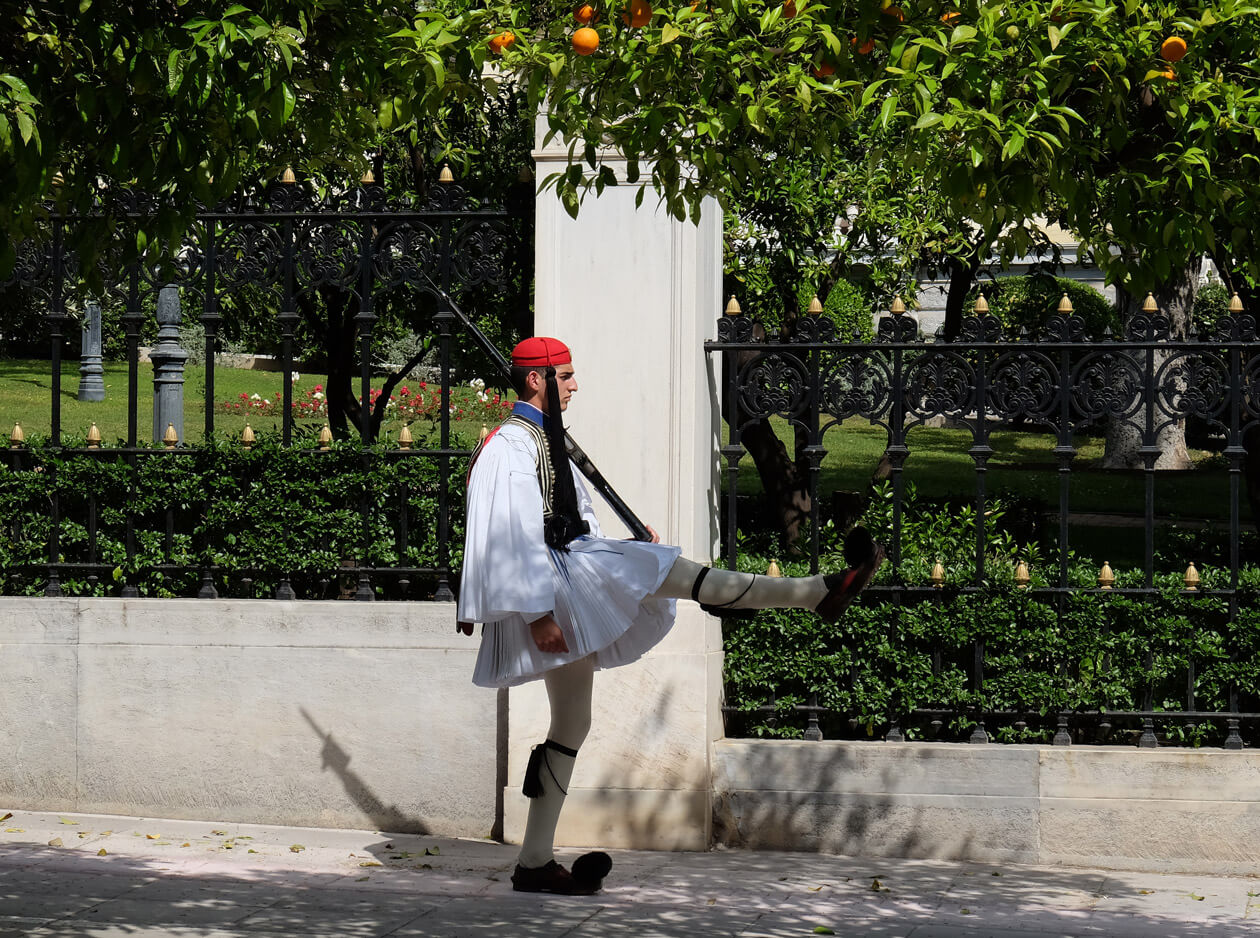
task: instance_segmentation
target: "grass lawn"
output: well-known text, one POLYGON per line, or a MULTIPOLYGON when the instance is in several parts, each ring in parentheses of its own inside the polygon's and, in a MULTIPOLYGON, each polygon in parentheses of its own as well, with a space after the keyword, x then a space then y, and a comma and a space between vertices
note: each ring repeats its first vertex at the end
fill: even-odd
MULTIPOLYGON (((1003 430, 992 433, 986 484, 988 493, 1033 497, 1056 510, 1059 486, 1053 439, 1049 434, 1003 430)), ((975 463, 968 453, 970 434, 962 430, 919 428, 909 434, 910 455, 903 475, 928 499, 969 499, 976 489, 975 463)), ((1101 436, 1076 439, 1078 454, 1072 466, 1070 506, 1075 512, 1142 513, 1144 502, 1143 474, 1097 469, 1104 448, 1101 436)), ((1182 473, 1159 473, 1155 488, 1158 515, 1218 520, 1229 518, 1227 472, 1207 453, 1195 452, 1204 467, 1182 473)), ((6 437, 17 421, 29 438, 49 433, 51 384, 47 361, 0 360, 0 432, 6 437)), ((96 422, 107 445, 126 437, 126 364, 105 364, 106 401, 95 403, 77 402, 78 362, 68 361, 62 367, 62 429, 67 441, 83 438, 91 422, 96 422)), ((830 430, 825 440, 828 451, 822 466, 821 490, 865 491, 887 441, 883 430, 859 419, 830 430)), ((283 386, 281 373, 221 368, 215 370, 216 435, 238 439, 247 420, 257 433, 280 432, 279 414, 223 412, 223 403, 239 404, 241 394, 272 399, 283 386)), ((204 424, 204 367, 186 368, 185 430, 189 440, 202 440, 204 424)), ((497 424, 498 417, 487 417, 469 388, 456 391, 456 403, 471 412, 452 422, 456 445, 474 446, 483 423, 497 424)), ((141 364, 138 401, 140 438, 151 439, 152 387, 150 366, 141 364)), ((749 456, 740 463, 739 489, 744 495, 761 492, 761 483, 749 456)), ((319 374, 302 375, 294 387, 294 399, 302 398, 324 379, 319 374)), ((422 418, 411 425, 417 439, 434 421, 422 418)), ((322 425, 323 418, 305 418, 296 423, 313 429, 322 425)), ((395 435, 403 423, 397 419, 386 421, 386 434, 395 435)), ((777 426, 781 439, 788 440, 787 424, 777 426)))
MULTIPOLYGON (((81 402, 77 400, 79 378, 77 361, 63 362, 61 396, 61 424, 64 441, 82 441, 92 421, 96 423, 106 445, 126 439, 128 370, 125 362, 104 364, 105 401, 81 402)), ((20 422, 28 439, 50 433, 51 379, 47 361, 0 360, 0 432, 6 441, 15 422, 20 422)), ((215 436, 238 440, 247 421, 258 435, 281 432, 281 415, 258 411, 225 413, 223 404, 241 405, 241 394, 274 400, 277 392, 283 391, 283 377, 280 373, 215 367, 215 436)), ((185 371, 184 429, 188 441, 197 442, 204 438, 205 404, 205 367, 189 365, 185 371)), ((138 387, 138 437, 142 442, 152 439, 153 386, 151 365, 140 364, 138 387)), ((456 446, 473 446, 478 439, 483 420, 479 415, 466 415, 452 422, 456 446)), ((302 399, 325 379, 321 374, 302 374, 293 389, 293 399, 302 399)), ((474 392, 466 387, 454 393, 458 405, 476 404, 474 392)), ((325 421, 323 417, 296 418, 294 426, 318 429, 325 421)), ((420 418, 411 423, 413 434, 420 440, 420 431, 434 423, 432 419, 420 418)), ((396 436, 404 421, 386 420, 385 433, 396 436)), ((379 388, 381 381, 375 380, 372 387, 379 388)), ((491 418, 491 426, 500 418, 491 418)))
MULTIPOLYGON (((987 463, 986 490, 990 495, 1005 494, 1035 498, 1057 511, 1060 484, 1054 437, 1045 433, 1004 430, 992 432, 989 445, 995 451, 987 463)), ((973 442, 969 431, 920 427, 909 432, 907 442, 910 453, 903 471, 906 482, 914 484, 922 496, 932 499, 965 499, 973 497, 976 489, 976 461, 967 453, 973 442)), ((1144 512, 1145 482, 1142 473, 1099 469, 1105 445, 1102 436, 1080 436, 1073 441, 1078 452, 1071 466, 1070 508, 1073 512, 1138 513, 1144 512)), ((1210 452, 1190 451, 1201 467, 1185 472, 1160 472, 1155 481, 1156 515, 1204 519, 1227 519, 1229 515, 1228 474, 1210 452)), ((828 451, 821 466, 820 491, 865 491, 887 443, 886 431, 860 419, 852 419, 828 432, 823 442, 828 451)), ((739 492, 751 495, 763 490, 751 460, 746 455, 740 462, 739 492)), ((789 428, 780 422, 775 429, 791 450, 789 428)))

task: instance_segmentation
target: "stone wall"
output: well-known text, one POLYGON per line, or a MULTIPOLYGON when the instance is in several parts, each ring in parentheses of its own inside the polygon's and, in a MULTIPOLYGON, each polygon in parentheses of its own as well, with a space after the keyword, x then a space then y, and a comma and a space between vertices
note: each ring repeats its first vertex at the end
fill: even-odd
POLYGON ((423 832, 449 836, 486 836, 496 832, 506 741, 506 696, 470 685, 477 641, 454 632, 454 604, 189 600, 51 599, 0 598, 0 806, 17 808, 423 832))
POLYGON ((1182 749, 1141 750, 1124 747, 1058 747, 914 743, 723 740, 715 749, 716 840, 730 845, 859 855, 1095 866, 1123 869, 1252 874, 1260 870, 1260 752, 1182 749))

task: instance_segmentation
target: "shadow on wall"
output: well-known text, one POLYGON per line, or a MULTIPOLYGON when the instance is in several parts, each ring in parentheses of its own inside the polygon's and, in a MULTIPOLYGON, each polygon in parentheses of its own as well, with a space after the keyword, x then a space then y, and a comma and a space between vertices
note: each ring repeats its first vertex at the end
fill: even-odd
POLYGON ((428 834, 429 828, 423 819, 410 816, 394 806, 386 806, 361 777, 349 768, 351 755, 334 741, 331 731, 325 732, 304 707, 299 707, 301 714, 323 743, 321 750, 322 769, 330 769, 337 775, 350 799, 371 822, 375 829, 381 831, 420 834, 428 834))
MULTIPOLYGON (((1039 814, 1035 801, 1017 790, 996 790, 987 760, 969 760, 958 764, 946 759, 935 769, 930 763, 933 753, 898 746, 893 759, 871 760, 859 747, 809 743, 758 741, 719 754, 715 769, 714 842, 728 846, 926 859, 973 859, 1033 863, 1039 860, 1039 814), (974 797, 950 795, 957 788, 960 774, 974 797), (965 777, 974 771, 974 783, 965 777)), ((958 755, 970 755, 964 745, 958 755)))

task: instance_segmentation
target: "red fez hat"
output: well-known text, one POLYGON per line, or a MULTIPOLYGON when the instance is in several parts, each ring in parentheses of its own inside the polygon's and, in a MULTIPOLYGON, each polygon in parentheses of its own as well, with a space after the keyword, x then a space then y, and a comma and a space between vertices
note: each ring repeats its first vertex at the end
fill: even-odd
POLYGON ((547 337, 532 337, 522 341, 515 346, 511 355, 513 365, 525 367, 534 367, 553 366, 571 363, 571 353, 568 347, 558 339, 547 337))

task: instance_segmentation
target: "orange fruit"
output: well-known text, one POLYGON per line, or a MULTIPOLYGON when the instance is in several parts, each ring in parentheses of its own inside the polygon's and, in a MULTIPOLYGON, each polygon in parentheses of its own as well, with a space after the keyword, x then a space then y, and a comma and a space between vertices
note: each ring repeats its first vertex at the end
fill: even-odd
POLYGON ((782 18, 787 19, 794 18, 797 14, 797 9, 795 0, 784 0, 782 7, 782 18))
POLYGON ((828 62, 823 62, 812 69, 812 73, 816 79, 822 79, 833 75, 835 71, 834 65, 828 62))
POLYGON ((857 36, 851 38, 851 46, 856 47, 857 54, 864 55, 868 55, 875 49, 875 42, 873 38, 869 38, 859 46, 857 36))
POLYGON ((509 47, 515 42, 516 38, 514 34, 510 30, 491 38, 488 44, 491 51, 497 54, 501 53, 505 48, 509 47))
POLYGON ((639 28, 647 25, 651 18, 653 12, 651 4, 646 0, 631 0, 622 16, 623 22, 633 28, 639 28))
POLYGON ((590 4, 584 3, 574 8, 573 12, 577 22, 583 25, 588 25, 594 20, 595 14, 594 8, 590 4))
POLYGON ((1171 81, 1175 80, 1177 74, 1171 69, 1166 69, 1159 72, 1159 75, 1165 79, 1171 81))
POLYGON ((957 11, 952 11, 944 14, 939 18, 941 22, 948 26, 952 26, 958 23, 961 18, 961 13, 957 11))
POLYGON ((1179 61, 1186 55, 1188 48, 1186 41, 1182 38, 1177 36, 1173 36, 1165 39, 1161 45, 1160 50, 1160 55, 1166 60, 1174 63, 1179 61))
POLYGON ((572 47, 578 55, 587 56, 595 52, 599 46, 599 36, 595 29, 588 26, 583 26, 574 31, 571 38, 572 47))
POLYGON ((893 5, 889 5, 882 8, 882 13, 894 19, 900 23, 906 22, 906 15, 900 7, 893 5))

